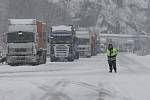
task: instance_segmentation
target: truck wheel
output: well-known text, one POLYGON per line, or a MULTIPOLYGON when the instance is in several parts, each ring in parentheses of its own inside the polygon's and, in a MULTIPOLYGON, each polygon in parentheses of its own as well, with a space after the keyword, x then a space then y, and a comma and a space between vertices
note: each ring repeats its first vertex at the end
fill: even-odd
POLYGON ((79 59, 79 53, 77 56, 77 59, 79 59))
POLYGON ((76 54, 75 59, 79 59, 79 55, 77 55, 76 54))
POLYGON ((39 62, 35 62, 30 65, 34 66, 39 65, 39 62))
POLYGON ((8 64, 8 65, 13 66, 17 66, 17 64, 9 63, 8 64))
POLYGON ((70 58, 68 58, 69 63, 70 62, 73 62, 74 60, 74 58, 72 57, 70 58))
POLYGON ((41 64, 40 63, 40 58, 39 58, 35 60, 37 61, 36 62, 32 62, 31 65, 34 66, 41 64))
POLYGON ((43 62, 44 65, 46 62, 46 54, 45 52, 43 59, 42 63, 43 62))
POLYGON ((50 59, 51 62, 55 62, 56 60, 53 58, 50 59))
POLYGON ((87 58, 91 58, 91 56, 87 56, 87 58))
POLYGON ((44 64, 46 64, 46 57, 44 60, 44 64))

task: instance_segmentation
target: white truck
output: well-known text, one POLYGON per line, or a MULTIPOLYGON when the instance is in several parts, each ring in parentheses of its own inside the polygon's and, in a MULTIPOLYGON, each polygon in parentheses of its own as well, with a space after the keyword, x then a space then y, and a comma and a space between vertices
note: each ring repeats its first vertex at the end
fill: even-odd
POLYGON ((75 58, 78 58, 77 47, 77 42, 75 34, 76 35, 74 28, 72 27, 74 26, 67 25, 69 26, 65 25, 61 25, 59 26, 53 26, 51 27, 50 40, 50 54, 51 62, 55 62, 54 61, 67 59, 69 61, 74 61, 75 58))
POLYGON ((100 52, 103 53, 106 51, 107 45, 107 39, 105 38, 100 38, 100 52))
POLYGON ((47 53, 46 47, 45 34, 46 34, 44 30, 45 23, 42 21, 35 19, 9 19, 10 24, 9 24, 7 36, 7 47, 8 51, 6 56, 7 60, 6 58, 8 64, 11 65, 25 64, 29 64, 34 65, 46 63, 46 51, 47 53))
POLYGON ((79 47, 78 45, 79 53, 80 57, 91 57, 91 35, 89 31, 85 29, 80 29, 76 30, 76 35, 79 41, 79 47))

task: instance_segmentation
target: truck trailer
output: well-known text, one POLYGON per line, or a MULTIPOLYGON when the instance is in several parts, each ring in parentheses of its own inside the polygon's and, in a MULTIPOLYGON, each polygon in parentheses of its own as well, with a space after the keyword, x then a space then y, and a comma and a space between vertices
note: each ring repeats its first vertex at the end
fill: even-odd
POLYGON ((7 57, 6 55, 8 65, 12 65, 27 64, 35 65, 42 64, 46 63, 46 51, 47 53, 46 46, 46 41, 45 23, 42 21, 35 19, 9 19, 10 24, 9 22, 7 37, 7 57))
POLYGON ((78 29, 76 32, 77 37, 79 41, 79 47, 78 45, 79 53, 80 57, 91 57, 91 35, 88 30, 84 29, 78 29))
POLYGON ((79 57, 77 49, 78 45, 78 44, 75 31, 72 25, 61 25, 59 26, 53 26, 51 27, 50 40, 50 54, 51 62, 54 62, 55 61, 67 59, 69 61, 74 61, 74 59, 78 59, 79 57))

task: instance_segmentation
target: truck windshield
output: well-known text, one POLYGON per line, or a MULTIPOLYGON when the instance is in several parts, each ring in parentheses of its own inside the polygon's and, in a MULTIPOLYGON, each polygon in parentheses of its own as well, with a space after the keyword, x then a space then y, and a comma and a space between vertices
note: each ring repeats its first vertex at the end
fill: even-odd
POLYGON ((83 38, 79 38, 79 45, 89 45, 89 41, 90 43, 89 39, 83 38))
POLYGON ((10 43, 21 43, 34 42, 35 39, 34 38, 35 33, 29 32, 10 32, 12 33, 7 33, 7 42, 10 43))
POLYGON ((73 41, 72 40, 71 36, 52 36, 51 42, 55 44, 65 44, 63 43, 69 44, 73 41))

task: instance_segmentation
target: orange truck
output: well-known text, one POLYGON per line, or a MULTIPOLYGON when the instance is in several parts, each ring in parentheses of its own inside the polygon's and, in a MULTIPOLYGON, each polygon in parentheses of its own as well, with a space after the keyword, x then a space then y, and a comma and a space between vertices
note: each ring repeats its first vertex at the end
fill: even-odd
POLYGON ((9 19, 10 24, 9 22, 7 37, 7 45, 8 51, 7 49, 7 54, 6 59, 7 57, 7 62, 10 66, 11 65, 27 64, 35 65, 42 64, 46 63, 46 56, 47 52, 46 47, 46 41, 45 22, 35 19, 9 19))

